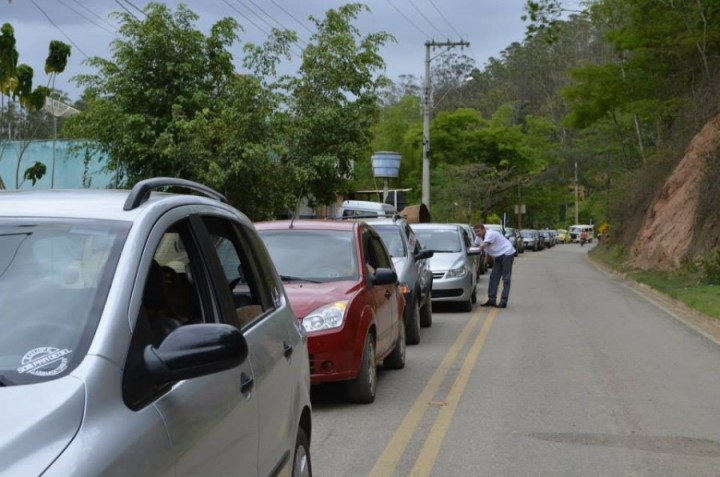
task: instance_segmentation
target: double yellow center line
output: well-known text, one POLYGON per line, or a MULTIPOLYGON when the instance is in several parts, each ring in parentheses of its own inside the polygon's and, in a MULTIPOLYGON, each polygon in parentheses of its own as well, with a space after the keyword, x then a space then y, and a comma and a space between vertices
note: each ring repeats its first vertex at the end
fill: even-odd
MULTIPOLYGON (((461 350, 480 321, 482 310, 478 308, 469 320, 445 356, 437 369, 406 415, 385 449, 370 472, 370 477, 392 477, 405 450, 431 403, 455 362, 461 350)), ((493 308, 479 331, 447 396, 445 405, 440 409, 410 475, 419 477, 430 475, 442 443, 460 399, 464 391, 483 345, 494 320, 497 310, 493 308)))

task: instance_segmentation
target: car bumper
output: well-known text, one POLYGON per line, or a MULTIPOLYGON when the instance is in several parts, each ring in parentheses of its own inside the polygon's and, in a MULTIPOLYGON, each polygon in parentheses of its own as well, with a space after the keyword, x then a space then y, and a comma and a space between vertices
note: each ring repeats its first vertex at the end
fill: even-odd
POLYGON ((320 335, 308 335, 308 346, 311 380, 311 384, 349 380, 357 376, 359 369, 359 360, 354 359, 355 344, 350 336, 345 337, 342 330, 336 333, 327 333, 320 335))
POLYGON ((434 275, 431 293, 432 302, 466 301, 471 298, 473 290, 473 283, 471 274, 468 273, 461 277, 445 278, 434 275))

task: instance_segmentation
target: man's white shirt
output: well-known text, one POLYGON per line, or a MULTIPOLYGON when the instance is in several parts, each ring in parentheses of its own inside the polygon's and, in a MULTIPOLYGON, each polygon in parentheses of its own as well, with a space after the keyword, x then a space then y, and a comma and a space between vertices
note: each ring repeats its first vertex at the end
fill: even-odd
POLYGON ((480 237, 476 237, 475 244, 478 245, 483 242, 488 244, 486 251, 489 256, 496 257, 502 255, 515 255, 515 249, 509 240, 500 233, 491 229, 485 229, 485 236, 482 240, 480 237))

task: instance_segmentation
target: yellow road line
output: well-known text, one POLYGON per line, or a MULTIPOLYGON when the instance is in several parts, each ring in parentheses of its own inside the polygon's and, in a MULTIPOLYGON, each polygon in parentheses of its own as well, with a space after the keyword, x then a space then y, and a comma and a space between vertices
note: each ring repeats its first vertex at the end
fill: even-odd
POLYGON ((494 308, 489 314, 465 359, 456 379, 446 399, 447 405, 439 409, 435 422, 427 437, 417 460, 410 473, 411 477, 425 477, 430 475, 450 424, 477 360, 498 310, 494 308))
POLYGON ((448 351, 437 369, 406 415, 381 455, 376 462, 369 475, 373 477, 388 477, 392 476, 409 442, 437 392, 455 361, 457 356, 479 321, 482 310, 478 308, 469 320, 448 351))

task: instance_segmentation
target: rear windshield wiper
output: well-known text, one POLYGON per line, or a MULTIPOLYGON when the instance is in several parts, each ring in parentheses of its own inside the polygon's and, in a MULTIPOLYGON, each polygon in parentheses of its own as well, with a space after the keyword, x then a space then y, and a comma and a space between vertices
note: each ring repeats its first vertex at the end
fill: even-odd
POLYGON ((322 282, 318 280, 314 280, 302 277, 293 276, 285 275, 280 275, 281 280, 284 281, 303 281, 313 283, 322 283, 322 282))

